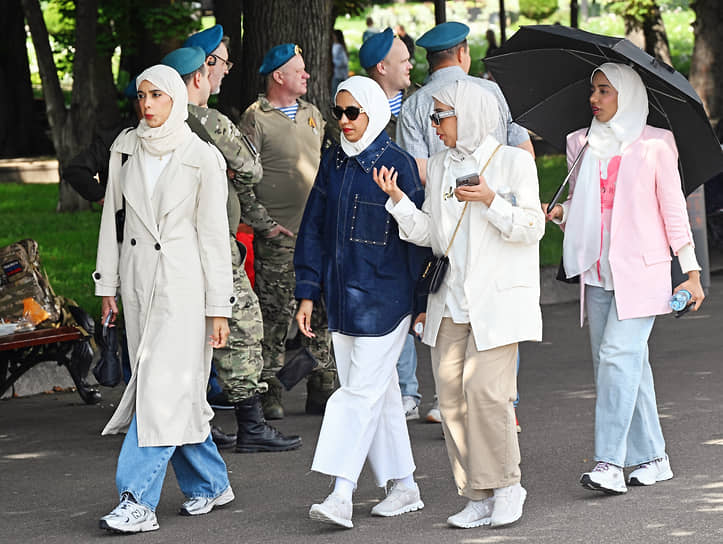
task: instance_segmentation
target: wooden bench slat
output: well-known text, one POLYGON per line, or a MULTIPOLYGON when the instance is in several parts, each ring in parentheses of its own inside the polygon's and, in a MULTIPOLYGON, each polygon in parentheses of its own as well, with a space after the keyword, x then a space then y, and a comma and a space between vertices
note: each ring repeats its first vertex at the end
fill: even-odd
POLYGON ((73 327, 60 327, 51 329, 42 329, 26 332, 17 333, 0 337, 0 351, 4 351, 24 348, 32 346, 61 342, 71 341, 79 339, 81 335, 79 331, 73 327))

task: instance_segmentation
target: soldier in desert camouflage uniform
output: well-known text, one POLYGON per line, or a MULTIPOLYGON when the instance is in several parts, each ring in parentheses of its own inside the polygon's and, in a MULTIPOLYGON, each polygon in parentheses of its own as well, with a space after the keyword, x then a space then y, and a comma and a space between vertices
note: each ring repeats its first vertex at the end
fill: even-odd
POLYGON ((295 449, 302 445, 299 436, 285 436, 264 421, 259 395, 266 389, 266 384, 259 381, 263 365, 261 342, 263 335, 263 328, 260 307, 244 269, 245 248, 236 242, 235 235, 242 213, 236 188, 257 183, 261 177, 262 169, 258 156, 250 142, 246 141, 232 121, 216 110, 206 107, 211 88, 205 63, 206 55, 200 47, 178 49, 166 56, 162 62, 176 69, 183 78, 188 90, 188 125, 202 139, 215 145, 226 159, 230 178, 227 205, 233 270, 235 303, 229 321, 230 333, 226 348, 214 350, 214 364, 228 399, 234 406, 238 427, 236 442, 236 452, 279 451, 295 449))
MULTIPOLYGON (((313 104, 300 99, 306 92, 306 81, 309 76, 305 70, 300 48, 292 44, 282 44, 271 49, 264 59, 259 72, 267 78, 267 92, 245 111, 241 120, 241 129, 254 143, 260 152, 264 173, 261 183, 246 188, 247 198, 241 198, 243 221, 253 227, 256 234, 254 243, 256 282, 255 289, 260 301, 264 323, 264 370, 261 377, 270 384, 264 399, 264 412, 268 419, 284 417, 281 402, 281 386, 275 375, 284 363, 286 336, 295 314, 293 254, 298 230, 308 194, 313 184, 320 159, 325 126, 322 115, 313 104)), ((335 385, 336 372, 330 349, 330 335, 327 328, 326 311, 322 310, 314 313, 318 320, 312 323, 316 336, 312 341, 302 340, 320 366, 308 376, 306 413, 322 414, 335 385)))

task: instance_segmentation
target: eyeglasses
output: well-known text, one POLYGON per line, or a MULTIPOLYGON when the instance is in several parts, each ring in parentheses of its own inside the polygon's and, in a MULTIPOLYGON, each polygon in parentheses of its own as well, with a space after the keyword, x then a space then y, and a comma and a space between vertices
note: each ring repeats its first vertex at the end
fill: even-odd
POLYGON ((435 111, 430 115, 430 119, 433 125, 439 125, 442 119, 449 117, 457 116, 454 109, 450 110, 440 111, 435 111))
POLYGON ((209 66, 214 66, 216 65, 218 60, 222 61, 226 66, 226 70, 230 71, 234 65, 234 63, 215 54, 209 54, 209 56, 214 60, 208 60, 207 62, 209 66))
POLYGON ((366 109, 353 106, 349 106, 344 109, 337 105, 331 108, 333 117, 337 120, 341 120, 342 116, 345 115, 351 121, 356 120, 361 113, 366 113, 366 109))

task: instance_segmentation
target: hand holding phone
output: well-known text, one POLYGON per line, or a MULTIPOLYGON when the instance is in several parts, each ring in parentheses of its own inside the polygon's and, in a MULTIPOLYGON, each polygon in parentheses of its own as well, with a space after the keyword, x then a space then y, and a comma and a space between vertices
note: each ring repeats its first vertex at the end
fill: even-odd
POLYGON ((467 186, 472 186, 480 184, 480 179, 478 174, 474 173, 467 175, 463 176, 456 179, 456 187, 467 186))

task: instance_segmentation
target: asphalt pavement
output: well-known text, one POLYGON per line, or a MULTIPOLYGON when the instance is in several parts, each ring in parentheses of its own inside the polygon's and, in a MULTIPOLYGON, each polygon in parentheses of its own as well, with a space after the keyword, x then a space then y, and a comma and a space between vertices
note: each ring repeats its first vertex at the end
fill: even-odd
MULTIPOLYGON (((411 420, 409 427, 417 468, 416 475, 426 507, 421 511, 394 518, 371 518, 369 511, 384 495, 365 468, 354 497, 354 530, 339 530, 308 519, 309 506, 329 493, 330 478, 309 471, 321 418, 304 414, 305 389, 302 383, 284 397, 288 416, 276 425, 285 433, 300 433, 305 445, 298 451, 273 454, 239 454, 223 452, 237 500, 204 516, 189 518, 176 515, 183 498, 170 469, 157 512, 161 530, 131 537, 118 537, 98 530, 98 519, 118 504, 113 475, 122 436, 100 437, 100 431, 112 413, 122 390, 103 389, 104 401, 98 406, 84 406, 76 393, 59 393, 0 401, 0 543, 81 543, 124 539, 147 543, 339 543, 374 542, 415 544, 444 542, 459 543, 723 543, 723 373, 721 366, 723 339, 723 274, 713 275, 710 293, 701 311, 677 320, 670 315, 657 320, 650 343, 660 414, 675 479, 648 487, 632 487, 626 495, 613 497, 587 491, 578 484, 579 473, 592 468, 594 395, 587 329, 580 329, 577 303, 544 306, 544 342, 521 345, 522 364, 519 377, 522 466, 522 483, 529 492, 522 521, 506 529, 450 529, 445 519, 466 503, 455 491, 439 425, 411 420)), ((430 407, 434 388, 427 349, 418 344, 422 413, 430 407)), ((232 412, 219 413, 217 420, 227 431, 234 428, 232 412)))

